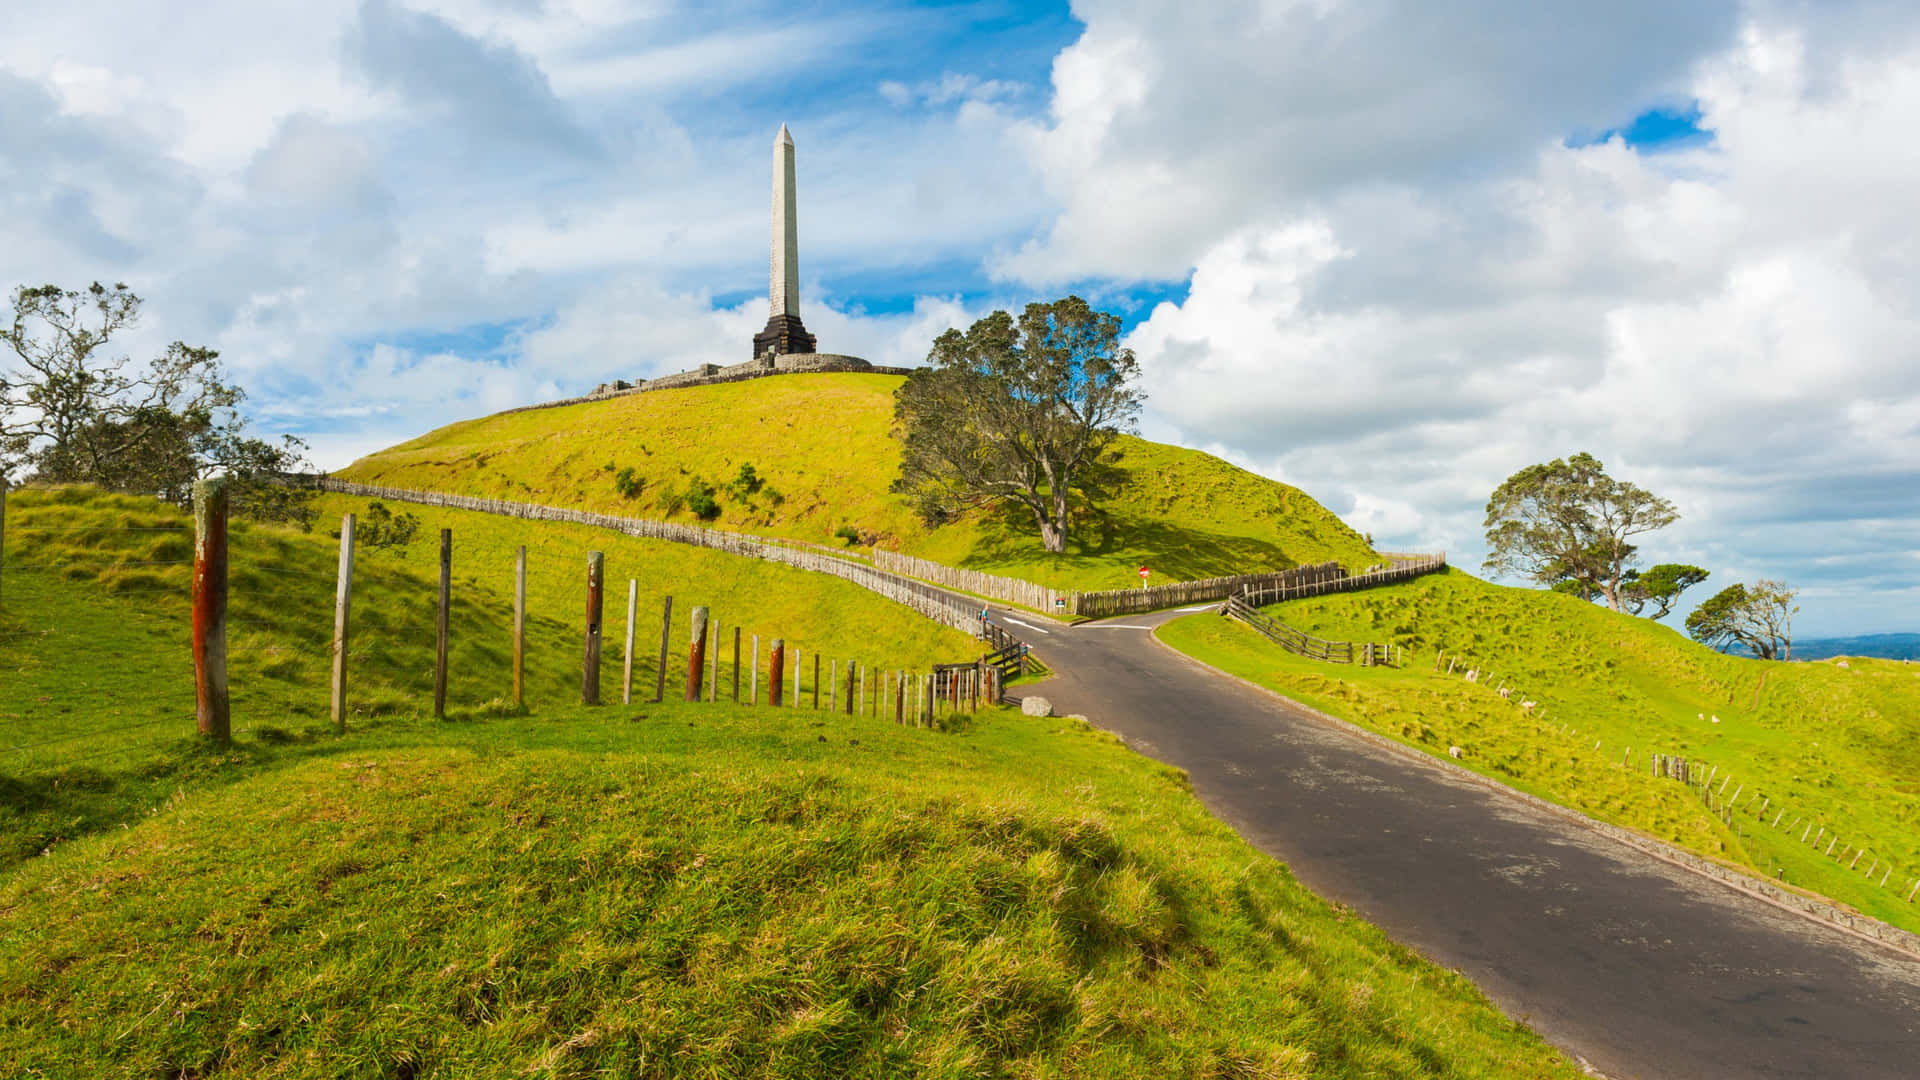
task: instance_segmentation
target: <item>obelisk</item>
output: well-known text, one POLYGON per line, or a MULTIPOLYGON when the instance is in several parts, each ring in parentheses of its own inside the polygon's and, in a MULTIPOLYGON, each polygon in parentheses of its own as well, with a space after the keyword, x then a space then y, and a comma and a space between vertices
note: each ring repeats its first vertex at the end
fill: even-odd
POLYGON ((772 354, 816 353, 816 339, 805 330, 799 315, 796 201, 795 186, 795 147, 787 127, 783 124, 774 144, 770 273, 770 317, 764 330, 753 338, 753 357, 757 360, 772 354))

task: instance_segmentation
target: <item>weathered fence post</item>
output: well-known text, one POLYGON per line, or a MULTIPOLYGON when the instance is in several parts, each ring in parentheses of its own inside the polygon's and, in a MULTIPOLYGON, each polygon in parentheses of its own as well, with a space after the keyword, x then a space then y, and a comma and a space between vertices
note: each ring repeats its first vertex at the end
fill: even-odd
POLYGON ((452 549, 450 528, 442 528, 440 539, 438 600, 436 620, 436 659, 434 693, 434 714, 437 719, 444 719, 448 672, 450 621, 450 590, 452 549))
POLYGON ((903 671, 896 669, 894 676, 893 694, 894 722, 898 725, 904 723, 905 695, 903 671))
POLYGON ((635 640, 635 626, 637 614, 637 579, 629 579, 629 585, 623 655, 622 696, 622 705, 630 705, 633 680, 633 656, 635 640))
POLYGON ((515 572, 512 657, 512 676, 513 698, 516 707, 524 707, 524 670, 526 591, 526 546, 520 545, 517 551, 515 572))
POLYGON ((769 705, 776 708, 781 704, 784 650, 784 639, 772 639, 769 646, 769 705))
POLYGON ((602 552, 591 550, 588 554, 582 693, 582 704, 587 705, 600 705, 600 670, 602 631, 604 557, 602 552))
POLYGON ((687 680, 684 701, 699 703, 702 686, 702 677, 704 672, 708 617, 708 607, 697 606, 692 610, 687 680))
POLYGON ((812 707, 817 712, 820 704, 821 674, 821 658, 817 651, 814 657, 812 707))
POLYGON ((196 677, 196 724, 198 734, 223 746, 231 743, 230 708, 227 675, 226 611, 228 592, 228 492, 225 478, 195 481, 193 495, 196 533, 192 633, 192 648, 196 677))
POLYGON ((3 599, 4 557, 4 533, 6 504, 9 485, 5 477, 0 475, 0 599, 3 599))
POLYGON ((739 701, 741 658, 742 632, 740 627, 736 626, 734 634, 732 691, 731 695, 732 703, 737 705, 739 701))
POLYGON ((344 733, 346 725, 346 703, 347 657, 355 529, 355 514, 344 515, 340 537, 336 589, 335 629, 332 658, 331 719, 336 733, 344 733))
POLYGON ((754 634, 751 663, 749 670, 749 680, 750 686, 749 705, 758 706, 758 683, 760 652, 760 642, 759 635, 754 634))
POLYGON ((855 663, 850 660, 847 666, 847 675, 845 687, 845 703, 844 714, 848 716, 854 716, 855 692, 855 663))
POLYGON ((720 675, 719 668, 721 635, 719 623, 710 617, 709 624, 709 635, 713 647, 709 654, 709 664, 707 698, 708 702, 717 702, 719 689, 720 675))
POLYGON ((667 596, 664 600, 659 658, 656 675, 656 692, 653 702, 660 703, 664 702, 664 683, 668 659, 672 604, 672 596, 667 596))

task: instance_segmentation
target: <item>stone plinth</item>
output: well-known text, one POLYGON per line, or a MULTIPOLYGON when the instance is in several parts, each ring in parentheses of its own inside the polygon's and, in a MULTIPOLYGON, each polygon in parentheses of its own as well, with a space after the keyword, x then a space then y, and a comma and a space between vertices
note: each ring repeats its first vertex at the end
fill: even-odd
POLYGON ((753 337, 753 358, 757 360, 770 354, 812 354, 817 346, 816 338, 806 330, 799 316, 793 312, 771 315, 765 328, 753 337))

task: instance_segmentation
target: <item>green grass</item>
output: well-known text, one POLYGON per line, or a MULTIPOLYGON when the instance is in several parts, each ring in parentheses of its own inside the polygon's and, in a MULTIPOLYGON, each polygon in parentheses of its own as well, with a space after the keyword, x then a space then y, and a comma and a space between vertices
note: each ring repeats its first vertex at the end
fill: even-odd
MULTIPOLYGON (((590 708, 565 703, 577 636, 566 620, 543 615, 535 635, 536 707, 515 716, 477 678, 448 722, 425 719, 415 605, 397 599, 429 584, 406 559, 362 562, 362 609, 406 609, 359 666, 366 696, 383 700, 334 737, 312 678, 268 679, 264 666, 308 653, 326 538, 244 526, 235 535, 235 594, 254 601, 253 651, 235 654, 237 741, 225 752, 197 744, 166 710, 103 694, 173 671, 172 567, 8 571, 0 639, 0 712, 60 732, 160 715, 160 733, 117 754, 59 760, 0 757, 11 813, 36 798, 47 813, 114 819, 0 868, 0 1061, 9 1075, 344 1077, 583 1076, 1576 1077, 1578 1070, 1471 987, 1309 893, 1201 808, 1181 775, 1081 723, 994 710, 935 732, 800 710, 680 703, 590 708)), ((7 523, 9 564, 169 554, 178 534, 117 531, 178 524, 153 503, 74 491, 15 493, 7 523)), ((472 638, 498 635, 500 606, 485 597, 483 573, 458 624, 472 638)), ((673 547, 686 566, 675 589, 701 582, 701 550, 673 547)), ((487 552, 483 528, 456 525, 457 551, 487 552)), ((9 837, 35 824, 16 812, 9 837)), ((642 562, 641 547, 608 558, 642 562)))
POLYGON ((832 544, 843 525, 873 535, 884 546, 954 565, 1082 590, 1138 586, 1137 567, 1148 565, 1157 584, 1338 559, 1354 569, 1377 560, 1364 539, 1298 489, 1245 472, 1207 454, 1129 437, 1121 441, 1128 478, 1112 498, 1074 523, 1066 554, 1047 556, 1025 511, 985 510, 938 529, 926 529, 889 487, 898 473, 899 445, 891 433, 897 376, 836 374, 795 376, 645 393, 604 401, 459 422, 361 460, 339 474, 343 479, 652 517, 661 517, 660 494, 683 491, 695 476, 721 486, 716 527, 832 544), (748 463, 767 485, 756 495, 736 497, 723 488, 748 463), (620 494, 618 477, 626 468, 645 483, 633 498, 620 494))
MULTIPOLYGON (((745 628, 743 664, 751 665, 751 636, 778 637, 801 652, 803 690, 813 688, 812 655, 882 668, 918 669, 977 656, 983 645, 839 579, 721 553, 575 526, 421 508, 423 537, 402 551, 360 551, 356 560, 347 722, 431 708, 439 527, 454 529, 454 602, 450 620, 449 709, 456 716, 511 712, 511 606, 514 547, 529 546, 526 702, 533 709, 579 701, 587 550, 605 551, 607 580, 601 689, 603 700, 619 701, 627 578, 640 579, 635 697, 650 698, 655 684, 663 595, 676 598, 666 682, 671 695, 683 686, 691 606, 705 603, 721 625, 726 689, 731 693, 732 627, 745 628)), ((189 641, 191 523, 183 514, 156 501, 74 488, 9 495, 4 584, 0 584, 0 779, 11 795, 0 806, 0 867, 68 838, 116 825, 117 795, 92 792, 85 783, 53 787, 64 767, 140 761, 194 727, 193 671, 189 641)), ((328 717, 336 540, 234 521, 230 551, 229 640, 233 727, 270 737, 328 717)), ((325 521, 364 507, 365 501, 329 495, 320 503, 325 521)), ((134 788, 165 787, 169 766, 134 788)))
POLYGON ((1202 614, 1162 628, 1161 640, 1206 662, 1437 756, 1462 746, 1463 765, 1526 791, 1828 897, 1907 930, 1920 931, 1920 909, 1904 901, 1920 862, 1920 666, 1873 660, 1803 664, 1767 663, 1713 652, 1660 625, 1548 592, 1501 587, 1453 570, 1389 588, 1288 602, 1265 609, 1298 628, 1332 639, 1393 641, 1409 650, 1405 670, 1322 664, 1285 653, 1241 624, 1202 614), (1731 827, 1712 815, 1686 785, 1649 775, 1649 752, 1675 755, 1718 769, 1712 788, 1725 801, 1743 788, 1731 827), (1806 823, 1841 838, 1829 858, 1825 845, 1798 842, 1806 823), (1462 658, 1452 677, 1434 669, 1437 648, 1462 658), (1464 681, 1468 667, 1476 667, 1493 683, 1464 681), (1513 688, 1509 699, 1494 693, 1502 681, 1513 688), (1531 714, 1518 706, 1523 699, 1539 703, 1531 714), (1894 868, 1884 887, 1879 884, 1890 859, 1894 868))

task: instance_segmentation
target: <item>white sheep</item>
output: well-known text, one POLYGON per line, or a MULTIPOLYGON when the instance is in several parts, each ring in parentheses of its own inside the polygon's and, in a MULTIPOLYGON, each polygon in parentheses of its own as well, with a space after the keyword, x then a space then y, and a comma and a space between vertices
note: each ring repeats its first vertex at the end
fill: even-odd
POLYGON ((1523 700, 1520 704, 1520 706, 1523 710, 1530 711, 1536 706, 1536 702, 1529 700, 1523 700))

